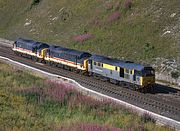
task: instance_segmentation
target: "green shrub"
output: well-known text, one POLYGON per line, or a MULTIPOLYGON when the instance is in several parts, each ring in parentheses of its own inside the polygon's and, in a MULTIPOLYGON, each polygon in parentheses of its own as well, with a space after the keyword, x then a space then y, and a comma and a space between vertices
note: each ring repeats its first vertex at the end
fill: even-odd
POLYGON ((157 121, 153 118, 152 117, 150 114, 146 113, 145 112, 141 118, 141 121, 145 123, 150 122, 155 123, 157 121))
POLYGON ((169 127, 161 127, 154 124, 155 120, 148 114, 144 114, 142 118, 126 109, 109 100, 101 101, 97 101, 80 93, 75 91, 70 85, 63 83, 53 83, 53 81, 47 80, 43 81, 43 79, 25 72, 20 71, 4 64, 0 63, 0 126, 0 130, 65 130, 70 130, 74 128, 81 131, 81 124, 85 130, 85 127, 92 130, 96 127, 98 131, 101 127, 102 131, 105 124, 105 128, 112 127, 114 130, 118 128, 123 128, 123 130, 152 130, 156 129, 156 131, 168 130, 169 127))
POLYGON ((30 8, 30 9, 34 6, 39 4, 41 0, 32 0, 32 2, 30 8))
POLYGON ((172 78, 177 79, 180 75, 180 73, 178 71, 175 71, 171 72, 171 74, 172 78))

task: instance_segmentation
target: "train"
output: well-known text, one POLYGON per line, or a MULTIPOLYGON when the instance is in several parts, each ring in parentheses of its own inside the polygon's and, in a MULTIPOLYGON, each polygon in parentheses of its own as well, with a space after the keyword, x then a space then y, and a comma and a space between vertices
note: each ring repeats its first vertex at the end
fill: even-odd
POLYGON ((54 45, 36 41, 22 38, 18 38, 13 44, 12 51, 17 55, 32 59, 33 60, 37 62, 41 62, 54 66, 72 71, 74 71, 81 74, 91 76, 108 82, 135 90, 141 92, 145 92, 150 91, 154 88, 155 82, 155 71, 152 66, 140 64, 129 61, 122 60, 111 58, 104 56, 93 54, 87 52, 81 51, 76 50, 54 45))

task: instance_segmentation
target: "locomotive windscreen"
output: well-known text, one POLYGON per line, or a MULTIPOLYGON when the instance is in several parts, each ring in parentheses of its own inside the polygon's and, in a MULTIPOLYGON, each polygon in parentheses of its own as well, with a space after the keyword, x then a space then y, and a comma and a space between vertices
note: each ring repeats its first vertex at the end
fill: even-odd
POLYGON ((155 76, 155 70, 151 67, 145 67, 143 72, 143 76, 155 76))

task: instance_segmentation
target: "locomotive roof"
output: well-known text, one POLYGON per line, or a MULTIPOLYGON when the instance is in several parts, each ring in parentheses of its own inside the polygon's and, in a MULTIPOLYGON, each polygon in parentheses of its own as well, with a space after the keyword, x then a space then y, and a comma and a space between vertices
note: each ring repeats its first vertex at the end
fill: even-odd
POLYGON ((40 42, 38 42, 31 40, 19 38, 20 39, 16 40, 16 44, 22 44, 27 45, 32 47, 36 47, 40 48, 42 44, 43 45, 50 46, 48 44, 40 42))
POLYGON ((37 42, 36 41, 30 40, 20 38, 18 39, 17 39, 15 43, 20 44, 33 45, 37 42))
POLYGON ((49 49, 54 52, 59 53, 63 53, 61 52, 68 54, 80 57, 84 54, 88 54, 90 53, 76 50, 63 47, 59 46, 51 46, 49 49))
POLYGON ((134 63, 129 61, 125 61, 116 59, 113 59, 108 57, 97 55, 92 55, 90 58, 90 59, 95 61, 104 63, 120 67, 130 69, 134 69, 140 71, 145 68, 144 67, 144 66, 140 64, 134 63))

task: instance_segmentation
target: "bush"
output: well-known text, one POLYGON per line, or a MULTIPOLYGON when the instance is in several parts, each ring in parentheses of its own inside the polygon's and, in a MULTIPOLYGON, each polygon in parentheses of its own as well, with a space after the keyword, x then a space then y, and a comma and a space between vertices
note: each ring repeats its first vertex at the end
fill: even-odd
POLYGON ((126 0, 125 3, 125 7, 126 9, 130 9, 132 6, 132 1, 130 0, 126 0))
POLYGON ((116 12, 111 13, 108 18, 108 23, 111 23, 116 21, 121 17, 121 13, 118 11, 114 11, 116 12))
POLYGON ((31 6, 31 7, 40 3, 41 0, 33 0, 31 6))
POLYGON ((145 43, 144 48, 144 56, 147 60, 148 57, 148 59, 152 57, 153 57, 153 52, 155 48, 152 44, 148 43, 145 43))
POLYGON ((78 42, 83 42, 89 39, 93 38, 93 35, 88 33, 80 35, 74 37, 73 39, 78 42))
POLYGON ((180 75, 180 73, 178 71, 175 71, 171 72, 171 74, 172 78, 177 79, 180 75))
POLYGON ((156 122, 155 119, 150 116, 150 114, 146 113, 145 112, 141 118, 141 120, 145 123, 150 122, 155 123, 156 122))
POLYGON ((110 130, 115 131, 122 131, 122 129, 120 128, 112 127, 108 125, 93 124, 85 123, 81 123, 83 124, 73 124, 69 127, 65 127, 67 126, 63 127, 63 126, 59 128, 55 128, 54 130, 56 131, 57 129, 57 131, 62 130, 66 130, 64 131, 68 130, 67 131, 69 130, 80 131, 87 131, 85 130, 90 131, 112 131, 110 130))
POLYGON ((153 47, 150 43, 145 43, 144 48, 145 52, 147 52, 154 49, 154 45, 153 47))

